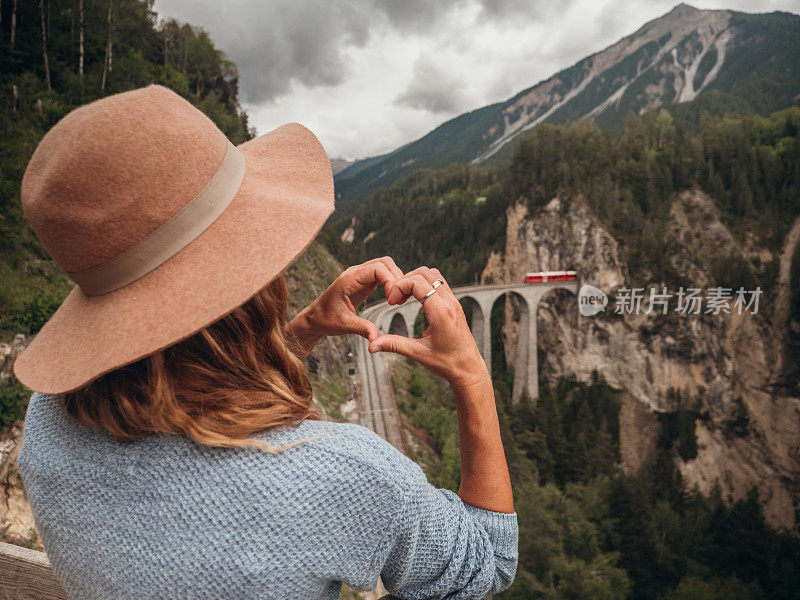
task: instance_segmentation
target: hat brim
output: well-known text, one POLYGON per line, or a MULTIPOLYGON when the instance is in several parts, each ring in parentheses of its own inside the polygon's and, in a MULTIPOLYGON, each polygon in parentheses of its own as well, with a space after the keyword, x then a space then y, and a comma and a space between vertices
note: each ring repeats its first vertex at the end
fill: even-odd
POLYGON ((180 342, 236 309, 272 281, 308 247, 334 209, 334 192, 331 165, 318 139, 302 125, 291 123, 237 146, 245 158, 245 175, 241 186, 226 210, 201 234, 171 258, 145 276, 113 292, 98 296, 87 296, 77 285, 15 361, 14 374, 26 387, 43 393, 56 394, 74 391, 102 375, 180 342))

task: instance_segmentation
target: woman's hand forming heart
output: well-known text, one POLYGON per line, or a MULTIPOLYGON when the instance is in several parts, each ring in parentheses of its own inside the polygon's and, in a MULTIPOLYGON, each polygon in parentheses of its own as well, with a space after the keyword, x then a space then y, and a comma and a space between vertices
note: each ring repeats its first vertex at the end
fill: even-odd
POLYGON ((386 294, 389 305, 403 304, 412 296, 421 302, 433 288, 433 283, 438 280, 442 282, 433 294, 424 300, 422 307, 429 325, 419 340, 391 334, 385 334, 370 339, 369 352, 386 351, 401 354, 418 362, 432 372, 448 381, 451 385, 461 388, 480 384, 491 388, 491 378, 471 333, 464 311, 439 270, 422 266, 397 279, 386 294))
POLYGON ((393 289, 394 282, 404 276, 391 257, 382 257, 349 267, 310 305, 296 316, 286 327, 287 334, 298 342, 299 349, 298 353, 303 359, 322 337, 352 334, 360 335, 371 341, 379 336, 379 331, 375 324, 359 316, 355 310, 380 284, 384 286, 384 294, 388 298, 393 289))

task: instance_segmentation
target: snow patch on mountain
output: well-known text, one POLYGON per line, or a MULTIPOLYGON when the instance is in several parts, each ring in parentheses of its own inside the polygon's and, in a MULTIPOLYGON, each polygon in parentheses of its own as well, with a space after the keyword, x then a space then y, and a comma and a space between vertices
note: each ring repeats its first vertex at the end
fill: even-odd
POLYGON ((668 76, 674 77, 672 84, 678 102, 691 101, 715 78, 724 60, 726 46, 732 35, 728 29, 731 13, 725 10, 699 10, 686 5, 680 5, 663 17, 646 24, 638 31, 606 49, 579 62, 572 68, 537 85, 521 95, 503 110, 504 130, 485 151, 471 161, 476 164, 487 160, 518 135, 540 123, 583 93, 591 93, 587 88, 594 83, 602 85, 607 77, 619 85, 614 92, 599 100, 589 114, 598 115, 613 106, 617 106, 635 81, 654 70, 659 73, 660 81, 646 84, 639 108, 639 113, 661 104, 664 92, 670 86, 668 76), (716 52, 716 61, 698 88, 694 90, 694 82, 703 59, 712 47, 716 52), (634 76, 625 78, 612 71, 623 62, 639 52, 643 55, 637 62, 634 76), (654 45, 658 48, 652 56, 647 55, 654 45))

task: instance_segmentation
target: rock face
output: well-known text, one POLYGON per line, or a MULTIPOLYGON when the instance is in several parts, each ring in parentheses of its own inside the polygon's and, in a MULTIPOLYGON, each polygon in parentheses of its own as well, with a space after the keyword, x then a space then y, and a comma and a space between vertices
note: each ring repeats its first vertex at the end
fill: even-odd
MULTIPOLYGON (((623 467, 634 470, 655 447, 661 434, 657 415, 683 410, 698 416, 693 425, 697 451, 684 459, 676 448, 674 458, 688 485, 708 493, 718 481, 724 491, 740 498, 753 484, 759 487, 768 520, 777 527, 794 527, 794 510, 800 506, 800 399, 780 395, 768 385, 777 357, 782 354, 781 339, 768 318, 773 297, 761 297, 758 313, 742 312, 729 303, 730 314, 682 314, 674 312, 675 297, 664 315, 659 307, 645 315, 651 287, 659 294, 665 284, 657 281, 631 281, 619 245, 580 196, 570 201, 557 198, 532 216, 521 203, 508 208, 505 256, 492 255, 483 276, 486 280, 519 282, 526 271, 577 269, 583 282, 594 285, 610 295, 606 311, 591 317, 580 317, 576 299, 569 294, 545 297, 539 307, 538 322, 541 378, 552 382, 567 374, 589 384, 594 370, 611 386, 626 392, 620 417, 623 467), (616 313, 615 293, 621 287, 646 289, 640 314, 616 313)), ((742 252, 710 197, 694 190, 675 196, 667 229, 673 251, 671 260, 681 279, 697 289, 716 286, 710 271, 715 257, 741 256, 742 252)), ((505 338, 514 343, 513 308, 507 307, 505 338)))
MULTIPOLYGON (((43 549, 37 533, 30 508, 19 473, 16 461, 22 437, 23 421, 15 421, 10 428, 0 432, 0 540, 41 550, 43 549)), ((5 386, 9 380, 13 378, 12 369, 17 356, 24 350, 29 340, 22 334, 17 334, 11 343, 0 343, 0 385, 5 386)))
POLYGON ((9 430, 0 435, 0 462, 5 461, 0 476, 0 540, 10 543, 24 546, 39 550, 44 550, 36 530, 34 521, 17 465, 17 459, 22 437, 23 422, 17 420, 9 430))
POLYGON ((11 343, 0 343, 0 384, 6 383, 13 375, 12 369, 17 356, 23 351, 29 342, 26 338, 24 334, 16 334, 11 343))

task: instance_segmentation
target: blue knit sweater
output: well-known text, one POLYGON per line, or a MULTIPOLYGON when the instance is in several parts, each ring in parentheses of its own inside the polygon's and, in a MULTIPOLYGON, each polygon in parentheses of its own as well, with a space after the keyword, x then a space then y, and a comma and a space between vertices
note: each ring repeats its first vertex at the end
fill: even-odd
POLYGON ((419 466, 371 431, 359 425, 315 420, 273 429, 255 436, 277 446, 305 437, 320 436, 273 455, 258 449, 211 448, 196 443, 186 436, 153 434, 133 442, 120 442, 106 432, 77 423, 63 411, 56 396, 34 393, 29 403, 18 463, 40 536, 55 571, 71 599, 337 599, 342 581, 359 590, 373 589, 380 575, 387 589, 398 598, 476 598, 508 588, 515 575, 518 555, 518 515, 493 512, 466 504, 453 492, 431 486, 419 466))

